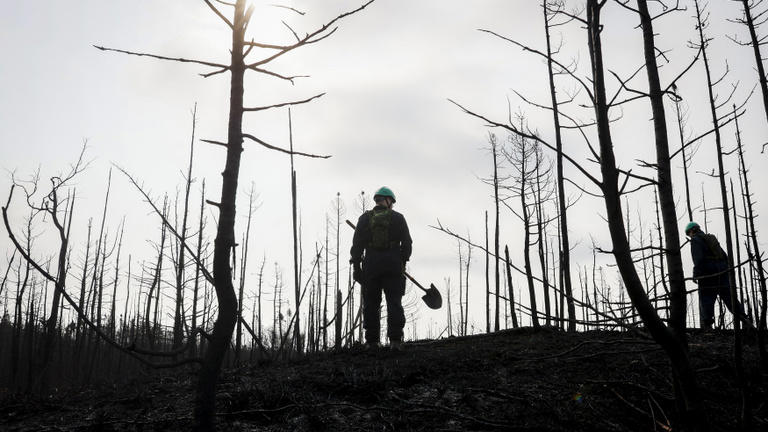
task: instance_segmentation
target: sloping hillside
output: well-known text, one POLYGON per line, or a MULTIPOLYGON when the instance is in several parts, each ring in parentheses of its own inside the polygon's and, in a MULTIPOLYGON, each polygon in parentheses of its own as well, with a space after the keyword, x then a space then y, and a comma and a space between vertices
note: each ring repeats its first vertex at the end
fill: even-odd
MULTIPOLYGON (((227 431, 267 430, 272 431, 417 431, 512 430, 529 431, 641 431, 666 430, 674 415, 669 370, 663 354, 652 342, 626 333, 598 332, 568 334, 557 331, 521 329, 494 334, 407 344, 403 352, 354 350, 319 355, 289 362, 255 365, 227 371, 222 381, 218 398, 220 429, 227 431)), ((66 392, 44 399, 4 396, 0 411, 0 429, 17 431, 60 430, 189 430, 194 378, 189 372, 138 379, 128 384, 74 393, 66 392)), ((708 418, 713 430, 735 431, 739 395, 733 381, 731 333, 700 333, 691 335, 691 358, 699 373, 708 418)), ((752 389, 753 430, 768 430, 768 412, 765 380, 755 370, 754 344, 747 344, 746 364, 752 389)))

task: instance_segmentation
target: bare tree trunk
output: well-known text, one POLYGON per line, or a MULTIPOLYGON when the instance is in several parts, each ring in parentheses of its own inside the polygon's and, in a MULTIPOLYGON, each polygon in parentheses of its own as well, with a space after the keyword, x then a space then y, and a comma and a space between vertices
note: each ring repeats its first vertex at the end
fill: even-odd
MULTIPOLYGON (((535 151, 536 158, 535 161, 535 200, 537 238, 537 247, 540 266, 545 306, 545 325, 550 327, 552 314, 549 294, 550 290, 547 263, 545 252, 546 234, 543 218, 541 176, 540 172, 541 162, 541 152, 535 151)), ((575 310, 571 316, 575 316, 575 310)), ((573 300, 571 297, 569 305, 573 300)), ((567 295, 572 296, 572 293, 567 295)))
POLYGON ((35 323, 37 319, 36 302, 35 304, 36 285, 34 277, 29 292, 30 292, 29 301, 27 308, 27 318, 25 336, 25 343, 27 363, 25 392, 31 392, 33 380, 34 367, 35 363, 33 359, 35 358, 34 350, 36 338, 36 332, 35 323))
MULTIPOLYGON (((94 270, 91 282, 92 301, 91 306, 91 310, 92 316, 91 321, 95 321, 97 325, 97 329, 100 329, 101 311, 101 290, 99 287, 103 286, 103 274, 104 264, 102 260, 100 263, 100 257, 104 257, 103 249, 107 248, 104 242, 105 236, 104 229, 111 187, 111 179, 112 169, 110 168, 108 176, 108 181, 98 239, 96 251, 94 255, 94 270)), ((89 381, 92 374, 97 354, 99 341, 92 328, 90 334, 89 341, 90 357, 90 364, 87 368, 86 372, 89 381)))
MULTIPOLYGON (((315 332, 316 332, 314 344, 314 351, 319 352, 321 335, 323 328, 323 315, 321 298, 320 298, 323 292, 322 276, 322 272, 318 263, 317 288, 317 293, 315 297, 316 308, 315 317, 315 332)), ((320 257, 321 252, 316 242, 316 252, 318 257, 320 257)), ((326 269, 327 267, 327 261, 326 263, 326 269)))
POLYGON ((53 202, 49 213, 52 217, 53 222, 57 229, 59 235, 60 245, 58 260, 56 280, 50 314, 47 325, 43 354, 41 374, 42 379, 41 386, 41 390, 46 391, 51 382, 52 376, 50 372, 50 364, 52 360, 57 332, 56 328, 61 301, 61 297, 65 284, 68 267, 67 257, 68 253, 69 241, 75 198, 74 194, 70 195, 68 193, 69 209, 65 209, 63 222, 59 222, 58 215, 58 192, 55 187, 50 196, 53 202))
POLYGON ((561 288, 564 292, 568 307, 568 331, 575 331, 575 307, 573 299, 572 285, 570 271, 570 250, 567 215, 567 197, 565 193, 564 184, 562 142, 559 115, 559 107, 554 80, 552 53, 550 37, 550 23, 546 0, 543 7, 545 23, 545 29, 547 49, 547 60, 550 94, 552 106, 556 146, 557 178, 558 198, 560 222, 561 256, 560 266, 563 282, 561 288))
POLYGON ((499 237, 500 233, 499 226, 499 190, 498 167, 498 147, 495 135, 491 134, 489 137, 493 159, 493 179, 494 193, 495 215, 494 246, 495 278, 495 318, 494 331, 499 331, 499 305, 500 291, 499 268, 499 237))
MULTIPOLYGON (((21 277, 21 262, 19 262, 16 294, 15 299, 14 330, 11 351, 11 374, 13 386, 17 389, 20 389, 21 382, 20 381, 19 360, 21 348, 21 332, 24 326, 24 322, 22 313, 23 307, 23 295, 28 285, 31 268, 30 264, 27 260, 23 280, 21 277)), ((32 214, 27 221, 26 243, 27 253, 31 252, 32 233, 31 229, 32 221, 32 214)))
POLYGON ((464 322, 465 317, 464 315, 463 292, 463 259, 461 247, 461 242, 457 240, 459 256, 459 304, 460 314, 459 329, 458 334, 463 336, 464 322))
POLYGON ((521 174, 520 181, 520 195, 522 218, 524 229, 524 239, 523 243, 524 251, 524 267, 528 286, 530 302, 532 324, 534 328, 539 328, 540 326, 536 301, 536 297, 534 284, 530 256, 530 229, 531 225, 528 205, 526 201, 526 191, 528 178, 526 174, 527 170, 526 162, 528 161, 524 153, 520 160, 522 164, 520 170, 521 174))
MULTIPOLYGON (((465 303, 464 307, 465 311, 464 328, 463 333, 464 335, 468 334, 468 327, 469 305, 469 279, 471 258, 471 254, 472 248, 471 243, 469 243, 468 246, 466 263, 465 278, 465 296, 464 294, 465 303)), ((468 243, 471 242, 471 238, 468 233, 468 243)))
MULTIPOLYGON (((734 223, 733 225, 734 229, 734 236, 736 240, 734 244, 736 252, 736 263, 741 263, 741 250, 738 239, 740 238, 739 233, 739 215, 738 217, 735 195, 735 189, 733 183, 732 178, 729 178, 729 187, 731 199, 731 206, 734 223)), ((742 275, 741 268, 738 268, 736 273, 738 283, 739 301, 744 305, 745 297, 745 287, 742 275)), ((747 318, 749 315, 747 312, 747 318)))
MULTIPOLYGON (((659 244, 659 278, 668 304, 670 296, 670 291, 667 282, 664 257, 666 249, 662 231, 662 223, 660 219, 661 214, 659 198, 657 190, 654 190, 654 197, 656 208, 657 235, 659 244)), ((657 286, 655 281, 654 286, 654 298, 658 298, 657 290, 657 286)), ((683 279, 682 283, 682 287, 677 287, 684 292, 685 290, 685 283, 683 279)), ((678 317, 678 319, 682 319, 684 324, 685 310, 682 313, 682 318, 678 317)), ((668 174, 671 180, 671 168, 668 174)), ((680 271, 682 271, 682 264, 680 264, 680 271)), ((676 255, 680 256, 679 251, 676 255)), ((668 153, 668 144, 667 146, 667 155, 668 153)), ((654 268, 654 276, 655 274, 655 266, 654 268)), ((682 331, 685 331, 684 326, 682 331)), ((682 277, 684 280, 684 273, 682 277)), ((677 216, 675 212, 675 217, 677 216)))
POLYGON ((335 292, 335 322, 335 349, 341 349, 342 318, 342 313, 341 309, 342 299, 341 300, 342 294, 340 290, 340 269, 339 254, 340 242, 341 210, 340 193, 337 192, 336 201, 337 222, 336 223, 336 255, 335 292))
MULTIPOLYGON (((151 321, 152 313, 152 299, 154 294, 158 299, 160 295, 155 292, 156 289, 159 294, 163 263, 166 234, 166 224, 161 225, 161 239, 153 278, 147 294, 147 300, 145 316, 145 330, 150 349, 154 349, 157 335, 155 332, 155 327, 157 324, 157 317, 155 316, 154 325, 151 321)), ((164 199, 162 214, 164 218, 167 211, 167 195, 164 199)), ((158 302, 155 302, 155 315, 157 315, 157 310, 158 302)))
POLYGON ((266 254, 263 258, 260 268, 258 276, 258 290, 257 294, 258 304, 257 308, 258 318, 258 336, 259 340, 263 341, 263 329, 262 306, 262 297, 263 279, 264 269, 266 262, 266 254))
POLYGON ((184 298, 186 257, 187 225, 189 210, 190 195, 192 180, 192 172, 194 157, 194 147, 196 124, 196 117, 197 105, 195 103, 192 114, 192 132, 190 142, 190 152, 189 161, 185 183, 184 207, 182 217, 182 221, 179 238, 177 239, 178 245, 178 261, 176 267, 176 298, 174 310, 173 344, 173 348, 176 349, 182 345, 184 333, 184 298))
POLYGON ((509 255, 509 250, 507 245, 505 245, 505 257, 506 269, 508 292, 510 306, 512 322, 513 328, 518 328, 519 326, 518 320, 515 308, 515 304, 514 293, 511 275, 511 263, 509 255))
POLYGON ((238 303, 237 316, 238 316, 236 332, 235 361, 236 365, 240 363, 242 331, 242 321, 243 312, 244 292, 249 244, 251 222, 254 210, 253 206, 254 202, 254 190, 252 185, 249 197, 249 206, 245 237, 243 241, 243 246, 241 260, 240 279, 238 297, 238 303))
POLYGON ((759 244, 756 233, 755 224, 755 216, 753 203, 749 185, 748 172, 746 167, 738 119, 735 119, 736 124, 739 161, 744 184, 743 197, 746 203, 746 212, 745 216, 749 225, 747 237, 752 239, 752 251, 756 266, 761 298, 758 325, 758 341, 761 363, 763 369, 768 371, 768 353, 766 353, 766 313, 768 309, 768 290, 766 287, 766 274, 763 263, 759 244))
POLYGON ((296 309, 296 319, 294 331, 294 340, 297 353, 301 353, 302 349, 300 341, 300 316, 299 307, 301 294, 300 289, 301 283, 300 278, 301 272, 299 262, 298 251, 299 245, 297 227, 297 195, 296 172, 294 168, 293 141, 291 108, 289 106, 288 112, 289 124, 289 142, 291 154, 290 157, 291 180, 292 216, 293 250, 294 268, 294 289, 296 309))
MULTIPOLYGON (((623 222, 618 181, 618 174, 610 129, 602 52, 600 13, 604 3, 597 0, 587 0, 587 24, 595 107, 599 141, 603 192, 615 260, 633 304, 652 336, 665 351, 670 358, 683 408, 684 429, 699 430, 705 427, 694 372, 690 365, 685 338, 685 292, 681 258, 679 248, 674 247, 667 251, 667 260, 670 277, 671 294, 670 329, 665 327, 648 298, 636 271, 623 222)), ((644 49, 654 121, 658 170, 658 185, 668 245, 679 245, 679 238, 672 189, 665 118, 656 62, 652 23, 645 0, 637 0, 644 42, 644 49)))
POLYGON ((119 280, 120 257, 121 253, 124 230, 124 218, 121 227, 120 236, 118 242, 118 246, 114 272, 112 299, 110 311, 110 318, 108 324, 109 334, 112 339, 115 339, 117 322, 116 317, 116 308, 117 288, 119 280))
POLYGON ((488 211, 485 211, 485 281, 485 305, 486 327, 486 333, 490 333, 490 287, 489 264, 490 260, 489 247, 488 211))
POLYGON ((688 171, 691 156, 686 154, 687 149, 685 140, 684 125, 685 122, 683 116, 680 106, 682 99, 677 92, 677 87, 673 85, 675 107, 679 138, 681 145, 681 154, 684 174, 685 194, 688 219, 690 221, 694 221, 690 195, 691 197, 688 171))
POLYGON ((447 325, 448 333, 449 337, 454 336, 453 331, 452 307, 451 300, 451 292, 450 279, 449 277, 445 279, 446 286, 447 314, 447 325))
MULTIPOLYGON (((88 264, 91 241, 92 219, 89 218, 88 224, 85 259, 83 263, 83 270, 81 278, 81 288, 78 303, 80 310, 84 310, 84 307, 86 295, 86 284, 88 268, 88 264)), ((75 332, 75 344, 73 362, 76 366, 80 364, 81 354, 84 350, 84 344, 83 317, 78 314, 75 332)), ((76 374, 81 374, 82 368, 76 368, 76 374)))
POLYGON ((252 5, 246 12, 246 0, 237 0, 232 25, 232 36, 231 61, 229 68, 231 74, 230 89, 230 101, 226 161, 222 177, 221 201, 218 205, 219 213, 219 222, 215 242, 213 270, 214 283, 219 304, 218 313, 200 372, 194 414, 196 431, 210 431, 214 430, 215 392, 219 372, 237 320, 237 301, 232 280, 232 270, 230 266, 230 254, 236 242, 234 233, 236 198, 241 156, 243 149, 242 119, 243 115, 243 83, 246 66, 244 60, 244 50, 245 30, 253 10, 252 5))
POLYGON ((707 51, 708 42, 704 35, 705 22, 699 4, 698 0, 695 0, 697 26, 707 80, 707 87, 714 131, 718 165, 718 173, 721 195, 721 201, 726 242, 726 248, 728 264, 728 277, 731 294, 731 310, 734 316, 734 359, 737 384, 740 390, 742 401, 742 410, 739 422, 739 427, 749 429, 750 418, 742 360, 741 319, 745 318, 741 315, 736 288, 736 282, 734 273, 733 246, 729 208, 725 178, 725 173, 719 123, 714 93, 714 85, 711 76, 707 51))
POLYGON ((192 337, 194 339, 190 345, 190 355, 194 357, 197 353, 197 341, 196 336, 198 308, 198 302, 200 278, 202 255, 202 246, 204 226, 205 192, 205 181, 203 180, 202 184, 201 199, 198 230, 197 255, 200 261, 197 261, 195 267, 195 275, 193 291, 192 306, 192 317, 191 326, 193 333, 192 337))
MULTIPOLYGON (((759 39, 755 28, 764 21, 755 24, 752 14, 752 7, 756 5, 750 5, 750 0, 741 0, 744 10, 744 19, 738 20, 748 27, 750 38, 749 45, 753 48, 759 82, 761 90, 766 118, 768 121, 768 80, 763 62, 764 60, 761 53, 760 46, 765 44, 765 38, 759 39)), ((766 12, 758 14, 761 18, 766 12)))
MULTIPOLYGON (((13 267, 13 262, 16 256, 16 250, 14 249, 11 256, 8 260, 8 262, 4 276, 0 284, 0 296, 5 290, 6 284, 8 280, 8 276, 13 267)), ((4 305, 7 305, 7 290, 6 293, 6 297, 4 305)))

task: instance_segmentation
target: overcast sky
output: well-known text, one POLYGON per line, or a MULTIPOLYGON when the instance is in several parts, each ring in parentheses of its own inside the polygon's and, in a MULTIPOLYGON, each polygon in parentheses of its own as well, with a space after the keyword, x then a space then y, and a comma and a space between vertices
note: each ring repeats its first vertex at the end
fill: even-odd
MULTIPOLYGON (((501 122, 518 110, 545 139, 552 140, 552 116, 522 102, 514 90, 537 102, 549 104, 545 64, 538 58, 477 29, 489 29, 537 48, 545 47, 540 2, 500 0, 378 0, 363 11, 340 22, 338 31, 325 41, 302 48, 271 65, 271 70, 288 75, 310 75, 291 84, 273 77, 251 74, 246 77, 245 106, 267 105, 326 92, 325 97, 293 109, 294 145, 297 150, 333 156, 328 160, 296 159, 304 251, 323 239, 325 220, 338 191, 346 207, 345 217, 355 220, 360 213, 356 196, 387 184, 398 196, 397 208, 408 220, 415 243, 410 269, 417 279, 443 287, 448 276, 456 288, 458 261, 456 241, 428 227, 437 221, 482 243, 484 211, 492 209, 492 190, 479 179, 492 172, 485 125, 447 102, 448 97, 501 122)), ((4 204, 11 183, 10 172, 26 179, 40 166, 43 180, 67 168, 87 140, 90 168, 78 178, 72 258, 82 261, 88 218, 99 219, 108 170, 115 163, 139 178, 157 199, 182 187, 191 134, 192 107, 197 104, 197 138, 226 140, 229 74, 203 79, 206 67, 100 52, 95 45, 226 63, 230 44, 226 26, 200 1, 180 0, 81 0, 77 2, 10 2, 0 17, 0 146, 2 150, 0 186, 4 204)), ((244 228, 248 189, 253 184, 261 205, 253 219, 249 274, 254 274, 263 256, 280 265, 291 287, 290 198, 289 159, 246 142, 240 173, 238 236, 244 228)), ((738 3, 718 0, 711 5, 711 63, 715 77, 730 69, 718 92, 724 98, 738 81, 734 102, 743 101, 757 82, 752 51, 725 39, 725 34, 745 36, 744 27, 725 20, 742 14, 738 3)), ((266 43, 287 44, 293 37, 283 19, 301 35, 362 2, 350 0, 327 2, 297 0, 283 3, 307 12, 304 16, 258 1, 248 37, 266 43)), ((154 258, 148 242, 159 239, 158 221, 122 174, 115 173, 107 224, 113 235, 125 215, 127 239, 122 257, 131 254, 135 265, 154 258)), ((653 177, 653 172, 635 166, 635 159, 654 160, 653 138, 647 99, 613 110, 615 147, 622 166, 653 177)), ((610 2, 603 16, 606 67, 625 77, 642 65, 642 44, 636 16, 610 2)), ((658 44, 670 61, 661 68, 664 84, 679 74, 696 53, 686 45, 695 37, 692 1, 681 2, 689 8, 657 22, 658 44)), ((591 264, 591 240, 610 250, 602 202, 585 196, 572 207, 571 236, 575 249, 574 283, 578 283, 576 267, 591 264)), ((759 152, 768 134, 759 94, 754 94, 741 121, 759 211, 764 210, 765 156, 759 152)), ((696 136, 711 127, 701 62, 678 85, 689 110, 687 136, 696 136)), ((193 195, 198 203, 201 181, 205 178, 209 199, 218 200, 225 153, 220 148, 196 141, 193 195)), ((713 139, 703 139, 692 168, 693 204, 701 209, 703 187, 708 207, 720 206, 717 184, 703 174, 716 168, 713 139)), ((285 109, 246 114, 243 130, 281 147, 288 147, 288 117, 285 109)), ((561 62, 577 61, 583 77, 588 64, 585 31, 575 22, 554 31, 555 42, 562 40, 561 62)), ((483 259, 476 250, 472 262, 471 321, 483 328, 483 259)), ((502 216, 502 244, 509 244, 515 264, 522 265, 522 226, 508 210, 502 216)), ((633 224, 650 224, 652 196, 643 191, 628 200, 633 224)), ((566 133, 566 150, 598 176, 599 170, 587 161, 586 145, 580 135, 566 133)), ((433 312, 421 305, 417 311, 424 335, 429 322, 444 322, 445 310, 433 312)), ((18 195, 10 207, 18 234, 26 212, 18 195)), ((668 104, 668 125, 673 149, 679 147, 672 105, 668 104)), ((682 182, 675 184, 681 226, 686 222, 682 182)), ((586 122, 593 117, 591 111, 572 104, 566 112, 586 122)), ((710 229, 724 241, 720 214, 709 213, 710 229)), ((573 81, 561 76, 557 87, 562 96, 578 88, 573 81)), ((352 230, 342 232, 341 262, 346 263, 352 230)), ((45 256, 54 253, 43 234, 34 255, 45 256)), ((736 143, 731 125, 723 131, 724 147, 731 148, 736 143)), ((577 171, 567 166, 566 173, 576 184, 587 185, 577 171)), ((725 160, 729 174, 736 176, 736 158, 725 160)), ((647 87, 642 73, 631 83, 640 90, 647 87)), ((2 235, 0 249, 11 253, 8 238, 2 235)), ((677 180, 681 178, 680 160, 675 161, 677 180)), ((577 199, 579 191, 570 186, 568 195, 577 199)), ((569 7, 579 8, 583 1, 567 1, 569 7)), ((619 88, 616 79, 609 82, 612 93, 619 88)), ((615 285, 614 270, 606 270, 615 285)))

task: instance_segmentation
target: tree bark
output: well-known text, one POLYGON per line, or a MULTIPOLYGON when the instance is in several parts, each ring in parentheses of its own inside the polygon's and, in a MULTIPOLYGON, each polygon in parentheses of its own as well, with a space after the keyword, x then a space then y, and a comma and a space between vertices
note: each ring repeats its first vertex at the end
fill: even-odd
POLYGON ((749 418, 747 405, 746 388, 742 360, 741 319, 745 318, 739 313, 740 307, 737 294, 733 257, 733 244, 724 166, 720 129, 714 93, 714 85, 712 81, 707 52, 707 40, 704 35, 705 22, 699 4, 698 0, 695 0, 697 27, 707 81, 707 87, 714 131, 718 166, 718 178, 720 186, 723 220, 726 242, 726 249, 728 265, 728 277, 731 294, 731 308, 734 318, 733 322, 734 330, 734 362, 737 386, 739 387, 742 399, 742 411, 739 422, 739 427, 744 428, 748 427, 749 418))
POLYGON ((753 49, 756 62, 756 67, 758 75, 766 118, 768 121, 768 80, 763 62, 764 60, 760 50, 761 42, 757 35, 755 24, 753 20, 751 8, 749 2, 751 0, 741 0, 744 10, 745 16, 744 23, 748 28, 750 36, 750 44, 753 49))
POLYGON ((547 6, 545 1, 544 8, 545 29, 547 49, 547 62, 550 92, 552 106, 556 147, 557 179, 558 199, 560 222, 561 255, 560 270, 562 274, 563 284, 562 288, 565 294, 568 310, 568 322, 567 331, 576 331, 575 314, 575 305, 573 299, 572 284, 570 272, 570 246, 568 232, 567 209, 567 200, 564 185, 562 142, 559 114, 559 109, 554 78, 550 33, 549 16, 547 12, 547 6))
POLYGON ((215 391, 222 362, 231 338, 237 318, 237 300, 232 280, 232 270, 230 266, 230 254, 236 243, 234 231, 236 208, 236 198, 243 139, 242 132, 243 100, 243 86, 245 67, 243 51, 245 30, 253 8, 246 9, 246 0, 237 0, 235 7, 232 35, 231 62, 230 101, 227 145, 225 169, 222 173, 221 200, 219 204, 219 219, 213 259, 213 276, 219 307, 217 316, 199 376, 194 414, 196 431, 214 431, 215 391))
POLYGON ((192 180, 192 172, 194 157, 194 146, 196 126, 196 111, 197 105, 195 104, 192 115, 192 131, 190 143, 190 153, 187 174, 185 181, 185 186, 184 207, 182 217, 182 222, 179 239, 177 239, 178 245, 178 260, 176 268, 176 299, 174 311, 173 344, 173 348, 176 349, 182 345, 184 328, 184 299, 186 256, 187 225, 189 210, 190 195, 192 180))
MULTIPOLYGON (((690 365, 684 337, 685 315, 684 289, 678 291, 683 285, 682 263, 676 264, 680 257, 678 248, 667 252, 672 295, 678 302, 682 295, 683 301, 672 306, 671 331, 665 327, 647 296, 635 269, 622 215, 617 169, 610 128, 602 52, 600 12, 605 2, 587 0, 587 24, 596 117, 600 150, 600 164, 602 176, 602 186, 614 257, 632 303, 652 336, 668 355, 684 398, 683 429, 700 430, 703 426, 703 415, 699 402, 695 375, 690 365)), ((668 245, 678 245, 674 201, 667 201, 671 195, 671 179, 669 175, 669 159, 666 147, 666 132, 663 105, 658 112, 662 94, 659 89, 657 68, 655 58, 652 24, 645 0, 637 0, 643 33, 646 68, 649 76, 650 94, 659 98, 651 98, 656 138, 657 161, 659 165, 659 188, 664 190, 662 194, 662 209, 668 245)))
POLYGON ((493 134, 490 137, 492 154, 493 156, 493 177, 494 193, 495 215, 494 246, 495 278, 495 316, 494 331, 499 331, 500 327, 499 320, 499 306, 500 292, 499 269, 499 237, 500 233, 499 224, 499 191, 498 168, 498 160, 497 162, 498 148, 496 138, 493 134))
POLYGON ((735 122, 737 134, 737 141, 739 161, 744 185, 743 195, 746 203, 747 214, 745 216, 749 225, 748 236, 752 241, 752 251, 758 275, 758 279, 761 298, 759 316, 757 328, 758 330, 758 342, 761 365, 764 370, 768 370, 768 355, 766 352, 766 313, 768 310, 768 290, 766 287, 766 276, 755 228, 755 216, 753 203, 749 185, 748 172, 746 167, 738 119, 736 117, 735 122))

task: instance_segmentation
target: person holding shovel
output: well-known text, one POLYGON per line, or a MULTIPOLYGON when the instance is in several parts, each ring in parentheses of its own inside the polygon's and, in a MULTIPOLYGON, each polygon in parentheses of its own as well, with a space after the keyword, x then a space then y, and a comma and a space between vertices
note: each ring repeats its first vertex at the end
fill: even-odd
POLYGON ((406 221, 402 214, 392 209, 396 199, 392 190, 387 187, 381 187, 374 194, 375 207, 360 216, 356 225, 350 252, 351 256, 350 262, 353 266, 353 279, 362 285, 363 323, 365 331, 366 347, 373 348, 378 347, 380 342, 380 311, 383 291, 387 304, 387 334, 392 350, 402 350, 403 329, 405 325, 405 316, 401 301, 405 291, 405 266, 412 253, 412 241, 406 221))

